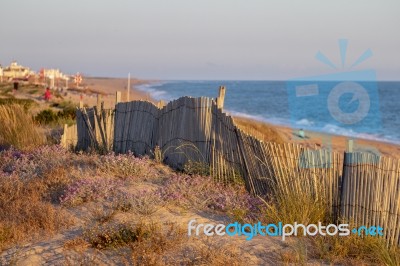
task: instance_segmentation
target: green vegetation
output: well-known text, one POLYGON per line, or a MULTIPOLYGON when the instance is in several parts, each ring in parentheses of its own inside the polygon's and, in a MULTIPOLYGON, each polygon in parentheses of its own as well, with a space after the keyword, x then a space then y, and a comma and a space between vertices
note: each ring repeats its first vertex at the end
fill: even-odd
POLYGON ((52 106, 63 110, 59 111, 54 111, 51 109, 46 109, 39 112, 35 117, 35 121, 43 125, 61 125, 67 123, 72 123, 75 121, 76 115, 76 107, 70 102, 63 102, 59 103, 53 103, 52 106))
MULTIPOLYGON (((31 95, 42 94, 44 93, 44 88, 39 86, 40 85, 29 84, 19 83, 18 93, 19 92, 21 92, 31 94, 31 95)), ((13 83, 4 83, 0 84, 0 95, 9 96, 13 91, 13 83)))
POLYGON ((141 226, 135 227, 125 224, 111 225, 109 224, 105 226, 97 226, 93 228, 88 229, 84 234, 85 239, 95 248, 99 249, 112 248, 116 248, 119 246, 127 244, 139 240, 137 239, 145 236, 145 234, 150 234, 150 231, 144 231, 141 226))
POLYGON ((199 175, 206 176, 210 175, 210 166, 207 164, 202 162, 198 162, 190 160, 188 160, 183 169, 184 172, 190 175, 199 175))
POLYGON ((3 105, 14 105, 12 104, 20 105, 25 109, 23 110, 27 111, 33 107, 37 105, 35 101, 30 99, 26 99, 8 98, 0 98, 0 106, 3 105))
POLYGON ((75 118, 75 111, 64 110, 56 112, 51 109, 47 109, 40 111, 35 117, 35 121, 41 124, 46 125, 61 125, 69 122, 73 122, 75 118))
POLYGON ((34 89, 27 92, 32 95, 39 93, 38 92, 40 91, 38 89, 34 89))

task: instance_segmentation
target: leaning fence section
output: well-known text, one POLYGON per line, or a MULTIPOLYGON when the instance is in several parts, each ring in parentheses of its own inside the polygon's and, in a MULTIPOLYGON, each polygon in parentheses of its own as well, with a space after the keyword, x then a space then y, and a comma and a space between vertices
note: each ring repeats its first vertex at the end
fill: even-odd
POLYGON ((77 109, 76 112, 76 121, 78 140, 77 144, 75 148, 76 150, 80 150, 87 151, 92 148, 94 148, 94 141, 95 137, 94 132, 94 128, 93 109, 91 108, 89 109, 83 108, 81 109, 77 109))
POLYGON ((209 161, 210 130, 211 122, 211 115, 212 99, 200 98, 182 97, 169 103, 160 110, 157 127, 157 134, 154 141, 161 151, 163 161, 169 165, 176 168, 183 169, 188 162, 198 162, 198 166, 201 167, 201 164, 208 165, 209 161))
POLYGON ((85 151, 94 150, 101 150, 105 152, 112 151, 113 147, 114 131, 114 110, 106 109, 102 107, 83 108, 77 109, 76 114, 76 123, 78 140, 75 147, 76 150, 81 150, 85 151))
POLYGON ((211 141, 209 149, 210 166, 213 177, 220 181, 225 182, 244 180, 246 173, 243 167, 243 157, 241 156, 241 152, 237 135, 237 128, 231 116, 226 115, 217 103, 212 106, 212 125, 210 129, 210 135, 211 141))
POLYGON ((203 169, 203 172, 211 174, 223 182, 229 182, 241 178, 243 174, 242 163, 236 133, 236 127, 231 117, 223 113, 214 99, 203 97, 198 98, 182 97, 160 108, 147 101, 139 101, 117 104, 115 113, 114 152, 121 153, 132 152, 136 155, 146 155, 153 156, 158 151, 162 161, 175 168, 182 169, 186 167, 194 167, 203 169))

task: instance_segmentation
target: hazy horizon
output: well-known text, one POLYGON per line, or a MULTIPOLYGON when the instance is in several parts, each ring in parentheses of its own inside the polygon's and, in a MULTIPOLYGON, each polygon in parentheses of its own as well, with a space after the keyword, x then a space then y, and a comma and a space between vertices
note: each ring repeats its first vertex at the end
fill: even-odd
POLYGON ((135 1, 53 1, 3 0, 0 6, 0 64, 7 65, 13 60, 37 70, 43 67, 58 68, 69 75, 78 72, 95 77, 126 77, 128 73, 137 78, 164 80, 282 80, 335 73, 349 70, 349 66, 365 51, 370 49, 374 55, 350 71, 369 69, 376 70, 378 80, 400 80, 400 62, 399 57, 400 37, 398 33, 400 2, 394 0, 380 1, 327 1, 310 0, 306 1, 272 0, 235 1, 221 0, 217 2, 209 0, 186 1, 180 0, 163 1, 159 0, 135 1), (342 69, 338 39, 348 39, 348 47, 345 65, 342 69), (314 59, 318 50, 339 67, 334 69, 314 59))

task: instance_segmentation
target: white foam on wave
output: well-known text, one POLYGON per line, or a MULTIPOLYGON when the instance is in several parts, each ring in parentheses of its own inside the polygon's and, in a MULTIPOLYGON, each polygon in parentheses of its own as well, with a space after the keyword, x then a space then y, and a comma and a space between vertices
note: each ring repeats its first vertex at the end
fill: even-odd
POLYGON ((228 114, 233 116, 237 116, 239 117, 251 119, 259 121, 263 121, 265 120, 264 117, 263 117, 259 115, 252 115, 247 113, 241 112, 230 110, 223 110, 228 114))
POLYGON ((172 98, 167 95, 167 91, 161 90, 156 88, 165 84, 167 82, 156 82, 158 83, 153 83, 145 84, 137 86, 137 89, 140 91, 148 93, 153 98, 157 100, 169 100, 172 98))
POLYGON ((351 129, 348 129, 337 126, 338 125, 327 124, 319 130, 318 131, 325 133, 350 137, 354 137, 354 138, 370 140, 387 142, 395 144, 400 144, 400 141, 395 139, 390 136, 382 134, 375 134, 363 133, 357 132, 351 129))
POLYGON ((314 125, 314 122, 304 118, 305 119, 302 119, 298 121, 297 120, 295 124, 301 126, 306 126, 310 127, 314 125))

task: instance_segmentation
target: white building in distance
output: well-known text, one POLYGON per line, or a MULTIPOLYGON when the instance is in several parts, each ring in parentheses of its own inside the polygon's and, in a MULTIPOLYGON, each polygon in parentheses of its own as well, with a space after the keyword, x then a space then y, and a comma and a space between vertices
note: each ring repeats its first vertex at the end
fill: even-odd
POLYGON ((42 69, 40 73, 42 75, 47 78, 52 79, 58 79, 69 80, 69 76, 63 73, 58 69, 42 69))
POLYGON ((19 65, 18 64, 16 61, 13 61, 9 66, 2 69, 2 77, 6 78, 7 79, 25 79, 27 80, 30 76, 35 74, 34 72, 30 70, 30 68, 19 65))

